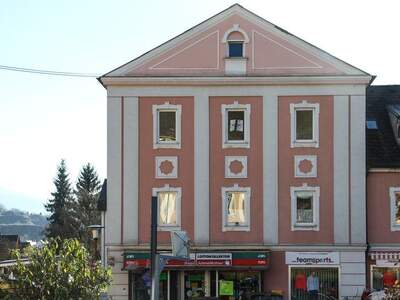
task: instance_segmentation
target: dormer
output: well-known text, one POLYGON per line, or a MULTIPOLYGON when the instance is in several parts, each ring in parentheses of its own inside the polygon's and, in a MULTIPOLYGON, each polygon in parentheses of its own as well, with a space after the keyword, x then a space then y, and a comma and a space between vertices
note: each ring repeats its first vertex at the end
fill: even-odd
POLYGON ((248 36, 244 30, 240 28, 239 24, 234 24, 232 28, 225 32, 222 43, 226 45, 225 68, 225 75, 246 75, 248 57, 247 59, 246 54, 246 46, 249 42, 248 36))

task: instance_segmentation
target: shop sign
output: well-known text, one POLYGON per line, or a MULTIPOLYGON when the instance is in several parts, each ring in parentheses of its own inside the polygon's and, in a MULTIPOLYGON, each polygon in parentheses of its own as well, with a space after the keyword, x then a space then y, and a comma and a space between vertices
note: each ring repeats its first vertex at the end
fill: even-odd
POLYGON ((197 253, 196 256, 196 264, 202 266, 206 265, 219 266, 228 266, 232 265, 232 253, 197 253))
POLYGON ((286 264, 291 265, 336 265, 340 264, 339 252, 285 252, 285 258, 286 264))
MULTIPOLYGON (((228 253, 208 252, 192 253, 191 252, 189 260, 184 260, 171 258, 166 261, 166 267, 204 266, 217 267, 219 266, 223 267, 236 266, 250 266, 267 267, 269 264, 269 256, 268 252, 236 252, 228 253)), ((124 268, 133 267, 139 267, 148 268, 150 265, 150 253, 140 253, 128 252, 124 254, 124 268)))
POLYGON ((379 267, 392 267, 390 268, 396 267, 400 267, 400 260, 398 259, 390 259, 386 260, 376 260, 376 266, 379 267))

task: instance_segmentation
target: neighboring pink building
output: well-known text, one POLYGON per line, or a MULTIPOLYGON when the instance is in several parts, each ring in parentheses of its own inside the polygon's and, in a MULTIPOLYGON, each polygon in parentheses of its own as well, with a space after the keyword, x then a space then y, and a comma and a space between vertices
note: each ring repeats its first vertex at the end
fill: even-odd
POLYGON ((109 292, 113 299, 147 299, 146 275, 149 259, 151 195, 159 197, 159 251, 170 252, 169 230, 185 230, 193 242, 191 262, 169 261, 161 278, 161 299, 195 299, 203 295, 223 299, 247 299, 252 294, 281 290, 285 298, 310 299, 307 282, 311 273, 315 272, 319 282, 316 286, 320 293, 337 297, 361 295, 366 283, 366 212, 365 117, 366 89, 373 78, 367 73, 344 62, 236 4, 134 60, 100 77, 100 81, 107 90, 108 142, 107 208, 103 217, 105 262, 113 268, 114 280, 109 292))
POLYGON ((367 156, 368 160, 367 193, 367 213, 368 253, 367 286, 376 289, 381 289, 385 286, 393 285, 394 280, 400 280, 400 86, 370 86, 367 92, 367 156))

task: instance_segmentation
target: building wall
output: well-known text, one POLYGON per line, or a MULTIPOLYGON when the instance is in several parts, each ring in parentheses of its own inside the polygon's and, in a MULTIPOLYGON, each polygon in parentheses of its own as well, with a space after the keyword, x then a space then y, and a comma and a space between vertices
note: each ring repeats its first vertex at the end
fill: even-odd
POLYGON ((368 240, 370 244, 400 244, 400 231, 391 231, 391 221, 390 200, 389 187, 400 187, 400 173, 396 172, 369 172, 367 179, 367 195, 368 217, 368 240))
MULTIPOLYGON (((194 140, 193 136, 194 128, 194 106, 193 97, 139 97, 139 201, 139 213, 138 219, 139 225, 139 243, 149 243, 150 239, 151 213, 151 204, 152 188, 163 187, 166 183, 173 187, 181 187, 182 191, 181 206, 181 229, 187 231, 189 237, 193 240, 194 234, 194 172, 194 140), (182 105, 181 126, 181 149, 153 149, 153 113, 152 109, 153 105, 158 105, 166 103, 182 105), (155 179, 155 156, 176 156, 178 159, 178 175, 176 179, 155 179)), ((161 244, 169 243, 170 239, 170 232, 159 232, 158 241, 161 244)))
POLYGON ((210 97, 210 161, 210 243, 214 244, 228 243, 232 244, 239 240, 243 243, 257 244, 262 244, 263 238, 263 212, 262 193, 263 189, 262 182, 262 155, 263 151, 262 136, 262 97, 210 97), (251 187, 250 212, 250 231, 232 231, 222 232, 222 204, 221 187, 232 187, 235 183, 242 187, 251 187), (250 104, 251 109, 250 118, 250 148, 222 148, 222 120, 223 116, 221 109, 221 104, 233 104, 235 100, 240 104, 250 104), (225 156, 247 156, 247 178, 225 178, 225 156))
POLYGON ((285 244, 329 244, 333 243, 333 132, 333 96, 279 96, 279 114, 278 118, 279 138, 278 158, 279 162, 279 242, 285 244), (319 148, 305 147, 291 148, 290 143, 291 135, 290 108, 290 104, 295 103, 301 103, 304 99, 309 103, 319 103, 319 148), (306 231, 302 230, 296 231, 291 231, 291 208, 290 187, 295 186, 295 187, 302 186, 303 183, 320 188, 319 211, 319 231, 306 231), (294 178, 294 155, 313 155, 317 156, 317 178, 294 178))

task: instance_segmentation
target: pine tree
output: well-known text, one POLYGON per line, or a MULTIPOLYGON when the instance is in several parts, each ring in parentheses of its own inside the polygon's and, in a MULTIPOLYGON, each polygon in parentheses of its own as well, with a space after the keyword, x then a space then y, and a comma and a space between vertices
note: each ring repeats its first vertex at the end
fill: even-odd
POLYGON ((75 216, 79 224, 79 237, 82 242, 88 247, 90 246, 90 233, 87 226, 93 225, 100 224, 100 214, 97 208, 97 202, 99 194, 101 187, 101 183, 99 179, 96 171, 94 167, 89 163, 82 167, 76 186, 74 193, 76 198, 75 212, 75 216))
POLYGON ((61 162, 57 168, 57 175, 53 182, 55 186, 55 192, 51 193, 52 198, 48 200, 48 202, 45 206, 46 210, 51 214, 48 218, 49 224, 45 231, 46 237, 49 238, 54 238, 59 237, 62 239, 77 237, 76 222, 73 216, 72 211, 74 204, 73 193, 66 165, 65 160, 61 160, 61 162))

